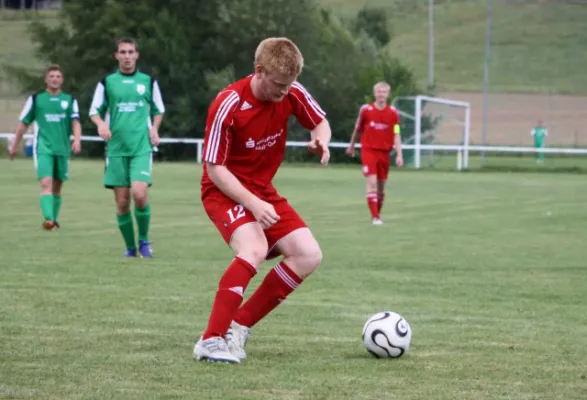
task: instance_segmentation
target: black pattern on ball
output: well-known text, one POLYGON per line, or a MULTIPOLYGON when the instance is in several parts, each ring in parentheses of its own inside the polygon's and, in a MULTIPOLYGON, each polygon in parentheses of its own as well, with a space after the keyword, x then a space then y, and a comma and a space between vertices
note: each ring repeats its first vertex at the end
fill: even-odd
MULTIPOLYGON (((366 332, 367 331, 369 326, 374 322, 382 320, 390 316, 390 314, 389 312, 385 312, 383 316, 379 318, 373 320, 368 323, 364 328, 364 332, 366 332)), ((364 341, 365 336, 363 332, 362 338, 364 341)))
POLYGON ((402 356, 404 352, 404 349, 396 346, 391 343, 386 335, 382 330, 376 329, 371 334, 371 340, 375 346, 379 347, 380 348, 386 352, 388 357, 391 358, 397 358, 402 356), (396 356, 392 355, 387 348, 380 346, 376 341, 377 334, 378 335, 382 335, 385 339, 386 340, 389 347, 399 350, 399 354, 396 356))
POLYGON ((402 318, 396 323, 395 330, 398 336, 403 337, 405 337, 408 333, 408 329, 407 322, 402 318), (400 324, 402 324, 402 328, 400 328, 400 324), (402 329, 403 327, 403 331, 402 329))

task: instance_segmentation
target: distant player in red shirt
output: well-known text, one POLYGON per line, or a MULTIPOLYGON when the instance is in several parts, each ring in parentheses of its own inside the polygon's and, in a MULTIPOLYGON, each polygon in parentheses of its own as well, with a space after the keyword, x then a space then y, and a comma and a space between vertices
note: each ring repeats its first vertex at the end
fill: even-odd
POLYGON ((345 152, 354 158, 357 134, 362 133, 361 140, 361 158, 363 174, 366 178, 367 201, 373 225, 383 225, 380 215, 385 195, 385 185, 388 177, 390 162, 390 154, 391 150, 396 150, 396 165, 399 167, 403 166, 403 160, 401 148, 400 125, 399 114, 395 108, 387 104, 390 93, 390 86, 385 82, 379 82, 374 87, 375 103, 366 104, 361 107, 355 127, 351 137, 350 146, 345 152))
POLYGON ((201 195, 204 208, 235 256, 220 280, 206 330, 194 346, 193 356, 197 359, 215 362, 238 363, 246 358, 245 347, 251 328, 276 307, 318 267, 322 259, 321 249, 306 224, 285 198, 281 197, 271 183, 282 161, 285 150, 289 115, 294 115, 303 127, 311 131, 309 150, 319 155, 324 166, 328 163, 330 156, 328 148, 332 132, 323 110, 302 85, 296 81, 303 68, 303 57, 296 45, 286 38, 270 38, 262 41, 256 49, 253 74, 230 85, 220 92, 209 108, 206 128, 203 158, 205 163, 201 183, 201 195), (267 275, 259 287, 241 307, 243 296, 248 285, 263 261, 280 255, 284 257, 267 275))

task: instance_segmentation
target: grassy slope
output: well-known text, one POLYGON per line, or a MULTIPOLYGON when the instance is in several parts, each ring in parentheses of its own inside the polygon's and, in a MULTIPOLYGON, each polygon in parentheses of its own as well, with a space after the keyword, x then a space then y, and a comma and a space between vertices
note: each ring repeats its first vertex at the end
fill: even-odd
MULTIPOLYGON (((523 92, 587 94, 587 77, 584 73, 584 67, 587 63, 587 54, 584 50, 584 45, 587 41, 587 32, 584 28, 584 23, 587 19, 587 7, 575 5, 558 5, 543 1, 541 5, 513 5, 500 1, 493 1, 493 23, 491 55, 490 90, 496 92, 523 92)), ((437 0, 438 4, 435 8, 435 73, 438 90, 446 91, 479 91, 482 85, 486 10, 484 1, 437 0)), ((388 10, 395 37, 388 50, 402 59, 415 71, 423 85, 427 82, 428 13, 426 1, 400 0, 322 0, 323 4, 350 16, 363 7, 382 7, 388 10)))
MULTIPOLYGON (((18 12, 10 10, 8 11, 4 10, 0 12, 0 42, 0 66, 8 65, 15 66, 37 66, 41 64, 35 57, 35 47, 28 32, 28 26, 31 18, 34 14, 50 24, 56 23, 57 11, 43 11, 35 14, 18 12)), ((6 83, 4 86, 0 85, 0 95, 2 89, 7 90, 6 83)), ((0 71, 0 78, 2 76, 0 71)))
MULTIPOLYGON (((3 67, 7 65, 14 66, 29 66, 33 67, 42 66, 41 62, 35 58, 35 47, 28 33, 28 26, 32 13, 17 12, 12 10, 0 10, 0 17, 0 132, 2 132, 14 129, 16 120, 23 105, 25 96, 19 94, 17 86, 6 77, 4 71, 3 67)), ((53 10, 45 10, 37 13, 35 15, 42 18, 50 24, 56 23, 57 12, 53 10)))
MULTIPOLYGON (((587 30, 582 29, 587 18, 587 7, 575 5, 559 5, 546 1, 539 5, 509 5, 499 0, 493 2, 493 39, 490 78, 491 90, 497 92, 525 92, 587 94, 587 76, 584 72, 584 67, 587 63, 587 54, 584 50, 584 45, 587 41, 587 30)), ((438 90, 453 90, 478 91, 482 85, 485 26, 485 0, 436 0, 435 15, 435 71, 438 90)), ((427 80, 427 2, 423 0, 416 2, 412 0, 319 0, 324 4, 349 17, 364 7, 385 7, 388 11, 395 37, 388 50, 403 59, 416 73, 423 85, 427 80)), ((0 65, 7 63, 21 65, 35 63, 33 52, 34 48, 27 33, 27 21, 17 20, 14 12, 1 11, 0 16, 0 37, 9 37, 7 41, 0 41, 0 65)), ((52 19, 56 12, 42 12, 41 17, 52 19)), ((0 93, 6 92, 6 84, 0 83, 0 93)))

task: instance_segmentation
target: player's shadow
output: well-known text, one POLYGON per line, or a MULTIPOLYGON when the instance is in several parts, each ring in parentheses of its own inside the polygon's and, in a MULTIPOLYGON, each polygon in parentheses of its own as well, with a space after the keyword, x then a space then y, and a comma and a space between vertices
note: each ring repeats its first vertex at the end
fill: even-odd
POLYGON ((348 360, 367 360, 365 361, 373 360, 377 360, 377 359, 369 354, 361 354, 361 352, 350 352, 350 351, 343 354, 342 353, 342 358, 348 360))
POLYGON ((405 355, 401 357, 397 358, 377 358, 367 352, 363 348, 351 349, 345 351, 341 354, 341 358, 348 361, 352 361, 359 362, 357 361, 374 362, 387 362, 400 363, 409 358, 409 355, 405 355))

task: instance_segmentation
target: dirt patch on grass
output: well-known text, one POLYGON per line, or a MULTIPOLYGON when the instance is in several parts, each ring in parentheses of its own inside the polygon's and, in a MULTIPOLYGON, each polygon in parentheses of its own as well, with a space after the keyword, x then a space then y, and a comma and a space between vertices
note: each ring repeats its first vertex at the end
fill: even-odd
MULTIPOLYGON (((525 145, 531 144, 530 131, 541 119, 549 131, 548 144, 559 146, 587 146, 587 97, 579 96, 521 94, 488 94, 487 128, 487 144, 525 145)), ((438 94, 438 96, 456 100, 466 101, 471 104, 471 141, 476 144, 480 144, 482 140, 482 93, 447 92, 438 94)), ((462 112, 448 112, 445 107, 441 107, 447 115, 438 135, 438 142, 457 143, 462 140, 462 124, 464 116, 462 112)), ((436 106, 431 108, 434 113, 441 111, 440 107, 436 106)))

